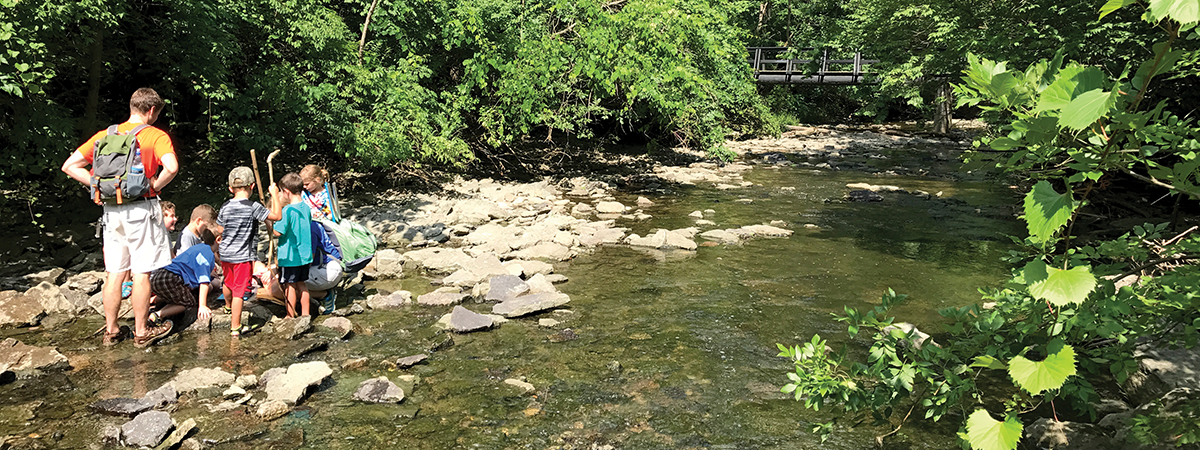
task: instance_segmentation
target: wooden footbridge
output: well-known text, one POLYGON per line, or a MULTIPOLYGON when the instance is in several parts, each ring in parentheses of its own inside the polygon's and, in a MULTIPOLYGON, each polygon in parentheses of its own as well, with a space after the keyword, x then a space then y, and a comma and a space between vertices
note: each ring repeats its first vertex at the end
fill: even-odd
MULTIPOLYGON (((779 57, 790 50, 786 47, 748 47, 749 60, 756 82, 768 84, 872 84, 878 82, 873 74, 866 71, 867 66, 880 62, 876 60, 865 60, 860 53, 856 52, 848 59, 832 59, 829 50, 822 50, 818 59, 789 59, 779 57)), ((813 48, 794 49, 801 54, 814 51, 813 48)), ((834 57, 847 55, 834 54, 834 57)))

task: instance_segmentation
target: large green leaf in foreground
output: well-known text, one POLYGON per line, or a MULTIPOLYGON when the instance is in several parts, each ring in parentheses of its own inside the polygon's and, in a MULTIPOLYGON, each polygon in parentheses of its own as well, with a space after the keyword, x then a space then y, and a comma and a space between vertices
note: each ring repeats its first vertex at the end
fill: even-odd
POLYGON ((1035 396, 1047 390, 1059 389, 1068 378, 1076 374, 1075 353, 1072 347, 1058 340, 1049 344, 1047 357, 1042 361, 1033 361, 1021 356, 1016 356, 1010 361, 1008 372, 1015 382, 1021 387, 1035 396))
POLYGON ((985 409, 978 409, 969 416, 966 427, 967 431, 968 441, 974 450, 1012 450, 1016 448, 1023 432, 1023 424, 1013 416, 1007 416, 1004 422, 996 421, 985 409))
POLYGON ((1024 271, 1025 280, 1030 294, 1039 299, 1045 300, 1056 306, 1062 306, 1074 303, 1082 303, 1094 289, 1097 283, 1095 277, 1090 271, 1090 266, 1078 266, 1067 270, 1063 270, 1047 266, 1044 262, 1037 260, 1026 265, 1024 271))
POLYGON ((1026 196, 1024 201, 1025 217, 1031 239, 1039 244, 1044 244, 1051 240, 1056 232, 1068 223, 1074 208, 1074 204, 1069 191, 1064 194, 1057 193, 1048 181, 1043 180, 1038 182, 1026 196))

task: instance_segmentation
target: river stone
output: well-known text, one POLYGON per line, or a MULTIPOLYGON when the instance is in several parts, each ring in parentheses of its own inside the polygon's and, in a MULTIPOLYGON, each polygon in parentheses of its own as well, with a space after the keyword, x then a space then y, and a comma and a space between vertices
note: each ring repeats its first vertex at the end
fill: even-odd
POLYGON ((402 307, 412 303, 412 294, 408 291, 400 290, 387 295, 376 294, 367 299, 367 306, 373 309, 393 309, 402 307))
POLYGON ((898 331, 906 337, 900 341, 905 345, 911 345, 914 349, 919 350, 927 341, 933 345, 940 347, 936 342, 930 340, 931 336, 927 333, 921 331, 913 324, 905 322, 899 322, 881 329, 882 333, 889 334, 893 331, 898 331))
POLYGON ((882 196, 872 191, 866 190, 851 190, 845 194, 844 199, 853 202, 881 202, 884 200, 882 196))
POLYGON ((626 240, 627 243, 632 246, 657 248, 661 248, 666 244, 668 231, 663 229, 659 229, 652 235, 645 237, 641 237, 636 234, 631 234, 626 240))
POLYGON ((536 390, 535 386, 525 381, 518 379, 510 378, 503 381, 508 385, 513 386, 523 391, 523 393, 530 393, 536 390))
POLYGON ((421 305, 434 306, 439 306, 456 305, 462 302, 469 294, 463 293, 443 292, 436 291, 421 295, 417 298, 417 303, 421 305))
POLYGON ((398 278, 402 276, 403 268, 403 256, 395 250, 391 249, 383 249, 376 252, 373 262, 375 268, 373 276, 378 279, 398 278))
POLYGON ((424 353, 420 354, 404 357, 397 360, 395 364, 398 369, 403 369, 411 367, 426 360, 428 357, 428 355, 424 353))
POLYGON ((321 322, 321 326, 323 327, 332 329, 340 333, 340 339, 345 339, 353 332, 353 325, 351 321, 343 317, 330 317, 321 322))
POLYGON ((569 248, 560 244, 552 242, 542 242, 530 247, 519 251, 513 252, 513 256, 517 258, 533 260, 538 259, 543 259, 559 261, 564 261, 570 259, 571 253, 569 248))
POLYGON ((232 373, 226 372, 219 368, 192 368, 179 373, 169 382, 177 393, 185 393, 216 386, 226 386, 232 384, 236 378, 232 373))
POLYGON ((347 307, 340 308, 336 310, 332 313, 333 316, 342 317, 363 313, 365 310, 363 306, 359 303, 355 303, 347 307))
POLYGON ((1023 444, 1029 448, 1051 449, 1058 450, 1083 450, 1120 448, 1119 443, 1105 435, 1102 429, 1095 424, 1063 421, 1059 421, 1049 418, 1040 418, 1025 428, 1021 440, 1023 444))
POLYGON ((106 277, 105 272, 91 271, 89 272, 82 272, 67 279, 65 285, 67 288, 78 291, 90 296, 90 295, 100 291, 106 277))
POLYGON ((494 325, 493 320, 488 316, 473 312, 461 306, 455 306, 450 315, 450 320, 449 325, 451 330, 460 333, 465 333, 489 328, 494 325))
POLYGON ((456 248, 449 249, 443 248, 428 248, 419 250, 410 251, 403 254, 406 261, 411 261, 431 272, 440 273, 449 273, 462 267, 469 262, 472 258, 466 254, 463 250, 456 248))
POLYGON ((556 292, 557 290, 545 275, 539 273, 531 277, 525 281, 528 287, 528 293, 533 294, 548 292, 556 292))
POLYGON ((551 328, 555 327, 561 323, 557 320, 549 318, 543 318, 538 320, 538 324, 540 327, 551 328))
POLYGON ((89 408, 100 413, 110 415, 132 417, 152 408, 152 405, 140 399, 126 398, 112 398, 95 402, 89 405, 89 408))
POLYGON ((142 397, 141 401, 147 404, 152 408, 157 408, 176 403, 178 399, 178 393, 172 383, 168 382, 156 389, 147 393, 142 397))
POLYGON ((462 267, 471 272, 484 278, 495 275, 499 275, 508 273, 502 264, 498 256, 493 253, 483 253, 472 259, 462 267))
POLYGON ((636 204, 640 207, 646 207, 653 206, 654 202, 644 197, 638 197, 636 201, 636 204))
POLYGON ((12 372, 19 378, 25 378, 39 375, 45 371, 65 369, 71 368, 67 358, 52 347, 40 347, 27 345, 12 338, 7 338, 0 342, 0 367, 12 372))
POLYGON ((603 201, 596 204, 596 209, 598 213, 606 213, 608 214, 621 213, 625 211, 626 207, 622 204, 618 202, 608 201, 603 201))
POLYGON ((59 313, 75 313, 75 307, 58 286, 47 282, 43 282, 25 292, 25 296, 35 300, 40 303, 45 311, 50 314, 59 313))
POLYGON ((692 235, 694 235, 694 229, 685 229, 683 230, 674 230, 667 232, 665 241, 661 248, 672 248, 686 250, 694 250, 697 248, 697 244, 692 240, 692 235))
POLYGON ((566 275, 558 274, 547 274, 545 276, 547 281, 551 282, 553 284, 560 284, 568 281, 569 280, 566 275))
POLYGON ((584 203, 579 203, 574 206, 571 210, 571 214, 578 215, 586 215, 591 213, 594 209, 592 206, 584 203))
POLYGON ((37 285, 43 283, 48 283, 56 285, 62 283, 64 277, 65 269, 56 267, 39 272, 28 274, 23 277, 26 280, 32 285, 37 285))
POLYGON ((536 294, 526 295, 494 305, 492 311, 495 313, 507 318, 517 317, 557 307, 567 303, 571 300, 568 295, 557 292, 548 292, 536 294))
POLYGON ((486 279, 486 275, 481 275, 466 269, 459 269, 450 275, 442 279, 441 282, 443 285, 460 287, 469 286, 473 286, 481 282, 486 279))
POLYGON ((792 235, 793 231, 769 225, 750 225, 729 231, 744 237, 786 237, 792 235))
POLYGON ((181 443, 196 427, 196 420, 190 417, 181 424, 159 445, 158 449, 169 449, 181 443))
POLYGON ((625 228, 603 228, 592 231, 581 233, 578 239, 580 245, 588 247, 594 247, 603 244, 613 244, 620 243, 625 236, 625 228))
POLYGON ((17 291, 0 291, 0 327, 13 326, 21 327, 26 326, 35 326, 46 313, 45 309, 37 299, 31 298, 17 291))
POLYGON ((514 260, 506 262, 506 265, 518 265, 520 268, 520 273, 513 275, 530 277, 537 274, 548 274, 554 272, 554 266, 551 264, 543 261, 535 260, 514 260))
POLYGON ((887 185, 874 185, 867 183, 863 183, 850 183, 845 186, 849 189, 856 190, 867 190, 873 192, 899 192, 903 193, 907 191, 897 186, 887 185))
POLYGON ((1139 405, 1161 398, 1170 391, 1180 388, 1187 388, 1200 391, 1200 348, 1186 349, 1143 349, 1136 351, 1134 356, 1139 359, 1140 369, 1128 378, 1124 386, 1124 391, 1132 404, 1139 405))
POLYGON ((496 301, 501 302, 509 300, 528 291, 531 287, 517 276, 511 275, 500 275, 491 278, 488 283, 489 287, 484 299, 488 301, 496 301))
POLYGON ((493 223, 489 223, 480 226, 470 233, 463 237, 464 244, 473 245, 482 245, 491 242, 506 242, 514 240, 520 229, 514 226, 504 226, 493 223))
POLYGON ((270 400, 261 404, 255 414, 262 419, 268 421, 273 420, 288 414, 291 410, 290 405, 280 400, 270 400))
POLYGON ((295 340, 312 329, 311 316, 299 316, 291 318, 283 318, 273 325, 274 332, 290 340, 295 340))
POLYGON ((157 446, 174 426, 168 413, 160 411, 148 411, 140 414, 130 421, 121 426, 121 433, 123 441, 129 446, 138 447, 152 447, 157 446))
POLYGON ((740 240, 739 236, 729 230, 721 230, 711 230, 700 233, 700 237, 707 239, 711 241, 715 241, 727 244, 734 244, 739 242, 740 240))
POLYGON ((375 403, 399 403, 405 399, 404 391, 385 376, 366 380, 361 383, 353 395, 354 399, 361 401, 375 403))
POLYGON ((263 378, 266 382, 265 390, 267 394, 267 402, 278 400, 293 405, 299 402, 306 394, 310 387, 319 385, 323 380, 333 374, 332 370, 326 362, 322 361, 311 362, 294 364, 288 367, 285 373, 267 378, 265 374, 263 378))

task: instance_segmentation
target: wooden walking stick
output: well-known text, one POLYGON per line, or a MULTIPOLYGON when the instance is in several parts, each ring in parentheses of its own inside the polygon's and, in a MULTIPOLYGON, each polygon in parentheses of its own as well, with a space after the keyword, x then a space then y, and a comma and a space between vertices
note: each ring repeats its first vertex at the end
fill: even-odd
MULTIPOLYGON (((276 251, 276 242, 273 235, 273 230, 268 230, 269 242, 268 262, 271 263, 275 261, 276 251)), ((266 159, 270 180, 273 184, 275 179, 273 173, 273 167, 272 160, 280 153, 281 149, 276 149, 271 153, 270 153, 266 159)))
POLYGON ((255 179, 256 184, 258 188, 258 192, 260 196, 260 201, 266 205, 267 199, 264 193, 264 189, 259 173, 259 168, 257 163, 256 152, 255 148, 250 150, 252 161, 252 165, 254 173, 255 179))

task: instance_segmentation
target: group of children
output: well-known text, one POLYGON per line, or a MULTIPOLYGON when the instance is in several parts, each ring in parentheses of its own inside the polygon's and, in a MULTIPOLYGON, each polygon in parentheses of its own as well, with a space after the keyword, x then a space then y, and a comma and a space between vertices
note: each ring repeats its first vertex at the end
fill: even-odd
MULTIPOLYGON (((270 185, 270 207, 250 199, 255 186, 254 174, 249 167, 236 167, 228 175, 228 188, 233 197, 217 211, 212 206, 201 204, 193 209, 188 223, 173 247, 171 264, 151 272, 150 281, 155 311, 148 318, 153 325, 195 308, 198 319, 206 320, 213 314, 207 302, 214 280, 213 272, 218 266, 223 276, 221 289, 225 304, 224 310, 231 314, 231 336, 238 336, 253 331, 258 325, 241 324, 242 303, 250 297, 252 281, 256 279, 263 287, 257 291, 260 297, 274 297, 283 300, 289 318, 297 316, 297 302, 300 315, 310 315, 312 296, 307 284, 311 270, 316 276, 316 286, 326 291, 320 296, 322 309, 329 311, 334 307, 333 285, 339 280, 330 280, 329 267, 341 267, 336 263, 328 264, 340 256, 316 220, 335 220, 332 201, 324 185, 329 173, 314 165, 309 165, 298 173, 289 173, 270 185), (266 223, 278 240, 278 279, 270 265, 260 262, 256 253, 259 222, 266 223)), ((174 204, 167 204, 164 208, 164 224, 171 230, 175 222, 174 204)))

